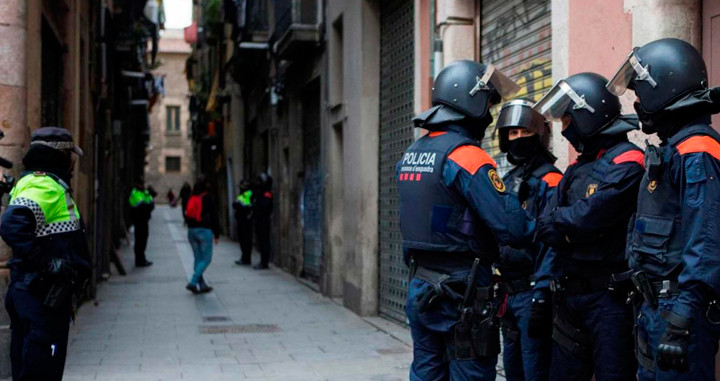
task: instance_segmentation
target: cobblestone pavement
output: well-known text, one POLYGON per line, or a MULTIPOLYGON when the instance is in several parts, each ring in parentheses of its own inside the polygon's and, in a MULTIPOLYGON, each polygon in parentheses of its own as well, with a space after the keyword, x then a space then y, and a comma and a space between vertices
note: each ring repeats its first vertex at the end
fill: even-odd
POLYGON ((378 318, 363 319, 329 299, 322 296, 280 270, 257 271, 232 263, 240 254, 236 243, 225 239, 215 248, 213 261, 206 274, 207 281, 216 289, 209 294, 194 296, 184 289, 192 263, 192 254, 178 210, 158 206, 151 221, 148 258, 155 262, 151 268, 134 269, 132 249, 125 247, 122 253, 124 262, 128 267, 128 277, 114 275, 99 287, 96 307, 89 302, 81 308, 77 322, 71 329, 65 380, 200 380, 204 381, 250 379, 255 380, 407 380, 411 356, 407 330, 378 318))

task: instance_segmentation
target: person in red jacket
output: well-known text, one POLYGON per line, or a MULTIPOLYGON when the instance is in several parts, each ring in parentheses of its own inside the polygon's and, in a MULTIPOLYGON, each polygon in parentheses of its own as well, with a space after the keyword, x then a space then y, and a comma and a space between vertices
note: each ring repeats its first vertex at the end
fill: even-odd
POLYGON ((203 274, 211 262, 213 245, 219 243, 220 230, 217 204, 215 196, 210 191, 209 184, 204 180, 198 180, 194 186, 192 194, 188 203, 185 216, 188 224, 188 238, 194 254, 194 272, 192 277, 186 288, 195 294, 210 292, 213 288, 206 284, 203 274))

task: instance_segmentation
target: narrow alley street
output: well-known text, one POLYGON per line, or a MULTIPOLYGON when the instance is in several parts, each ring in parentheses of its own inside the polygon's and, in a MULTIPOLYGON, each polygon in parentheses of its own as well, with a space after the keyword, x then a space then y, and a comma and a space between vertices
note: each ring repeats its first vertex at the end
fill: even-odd
MULTIPOLYGON (((378 318, 365 320, 327 298, 320 295, 280 270, 256 271, 233 263, 240 253, 237 244, 225 238, 215 247, 213 261, 205 276, 215 290, 208 294, 194 296, 184 289, 193 261, 179 209, 158 206, 151 221, 148 258, 155 262, 152 267, 139 269, 128 266, 128 276, 114 275, 98 289, 97 307, 88 302, 81 308, 77 322, 71 329, 65 380, 201 380, 205 381, 249 379, 259 380, 407 380, 411 354, 408 331, 378 318)), ((125 244, 122 253, 124 264, 132 264, 132 249, 125 244)))

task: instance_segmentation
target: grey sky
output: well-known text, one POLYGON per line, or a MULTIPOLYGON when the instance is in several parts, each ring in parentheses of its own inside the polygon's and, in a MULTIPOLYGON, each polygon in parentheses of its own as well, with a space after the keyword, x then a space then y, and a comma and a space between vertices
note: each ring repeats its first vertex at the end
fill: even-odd
POLYGON ((192 0, 164 0, 164 6, 166 17, 165 27, 168 29, 178 29, 186 27, 192 22, 192 0))

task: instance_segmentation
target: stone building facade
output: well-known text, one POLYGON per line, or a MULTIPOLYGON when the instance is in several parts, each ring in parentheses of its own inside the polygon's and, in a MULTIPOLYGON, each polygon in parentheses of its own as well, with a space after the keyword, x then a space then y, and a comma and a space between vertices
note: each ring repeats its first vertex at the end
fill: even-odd
POLYGON ((152 72, 156 80, 162 78, 164 87, 164 95, 160 95, 152 105, 150 116, 150 142, 147 152, 147 163, 145 169, 145 182, 159 192, 155 202, 162 203, 168 203, 166 193, 171 189, 177 197, 181 188, 185 182, 193 184, 194 176, 194 164, 192 142, 189 134, 188 85, 185 75, 185 64, 191 52, 191 46, 185 42, 182 30, 165 30, 160 41, 158 57, 160 66, 152 72))

